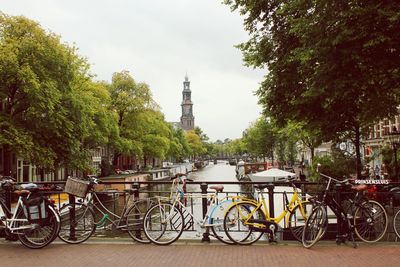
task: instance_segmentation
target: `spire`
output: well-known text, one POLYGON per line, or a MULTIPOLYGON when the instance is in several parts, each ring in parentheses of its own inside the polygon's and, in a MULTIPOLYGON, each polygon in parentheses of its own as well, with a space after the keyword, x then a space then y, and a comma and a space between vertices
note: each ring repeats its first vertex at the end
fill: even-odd
POLYGON ((185 77, 185 82, 186 82, 190 81, 188 79, 187 71, 185 77))

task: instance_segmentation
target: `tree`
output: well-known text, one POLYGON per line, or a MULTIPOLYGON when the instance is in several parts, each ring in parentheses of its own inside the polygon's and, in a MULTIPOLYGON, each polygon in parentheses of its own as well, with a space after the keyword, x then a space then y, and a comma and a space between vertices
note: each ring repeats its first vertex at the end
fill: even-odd
POLYGON ((195 126, 194 132, 199 136, 202 143, 206 151, 202 154, 209 155, 213 154, 214 148, 213 144, 209 141, 209 137, 205 134, 201 128, 197 126, 196 128, 195 126))
POLYGON ((165 122, 163 114, 159 111, 153 110, 147 110, 146 112, 142 112, 138 118, 141 123, 141 126, 144 131, 143 136, 141 140, 143 153, 145 160, 145 165, 148 158, 158 158, 162 160, 165 159, 170 148, 170 142, 171 130, 166 122, 165 122))
POLYGON ((271 120, 264 117, 261 117, 247 129, 243 132, 243 141, 247 150, 252 154, 256 156, 265 157, 269 158, 274 162, 274 151, 277 144, 277 140, 278 130, 271 121, 271 120))
POLYGON ((4 174, 11 174, 11 153, 15 153, 26 160, 44 168, 54 169, 62 165, 69 164, 79 169, 87 168, 86 160, 88 155, 82 148, 81 138, 86 132, 85 124, 81 122, 81 115, 86 113, 77 98, 77 93, 81 84, 85 84, 90 77, 87 72, 89 67, 85 59, 78 56, 74 47, 70 47, 62 43, 59 37, 42 29, 39 24, 23 17, 11 17, 0 12, 0 98, 2 105, 0 112, 0 144, 3 148, 4 154, 4 174))
POLYGON ((194 130, 192 130, 186 132, 186 136, 190 149, 190 155, 191 155, 195 158, 198 156, 200 156, 206 153, 206 149, 201 141, 201 140, 200 136, 196 134, 194 130))
POLYGON ((141 142, 145 130, 140 125, 138 117, 147 110, 151 110, 157 106, 154 102, 148 85, 144 83, 136 83, 127 70, 113 74, 111 86, 110 84, 109 89, 111 97, 111 110, 116 112, 118 120, 119 136, 111 145, 114 151, 113 164, 115 166, 120 155, 133 155, 131 154, 143 155, 143 145, 141 142))
POLYGON ((227 144, 227 149, 229 154, 234 155, 238 155, 240 156, 244 154, 246 150, 245 147, 245 145, 242 139, 243 138, 238 138, 240 139, 235 139, 231 141, 227 144))
POLYGON ((319 1, 299 1, 277 0, 264 1, 244 0, 228 0, 224 2, 245 16, 245 28, 251 35, 249 41, 238 46, 243 50, 246 63, 254 67, 268 67, 269 72, 257 93, 265 110, 280 122, 291 120, 307 123, 308 128, 320 129, 325 140, 332 140, 338 135, 346 134, 354 143, 357 155, 357 175, 361 174, 360 140, 365 130, 373 123, 385 117, 390 117, 397 113, 396 109, 399 104, 400 66, 400 16, 400 3, 396 1, 362 1, 358 0, 346 1, 327 0, 319 1))
POLYGON ((303 149, 308 149, 310 150, 311 158, 311 162, 313 161, 315 154, 314 152, 317 147, 321 145, 323 140, 319 129, 309 129, 306 124, 297 122, 289 121, 285 127, 285 132, 287 132, 292 138, 296 142, 300 142, 300 149, 305 150, 303 149))
POLYGON ((182 129, 180 128, 176 128, 176 129, 171 125, 169 125, 170 131, 170 147, 167 153, 167 156, 172 158, 173 161, 179 162, 183 162, 184 158, 188 155, 189 150, 189 146, 187 142, 186 137, 182 129))

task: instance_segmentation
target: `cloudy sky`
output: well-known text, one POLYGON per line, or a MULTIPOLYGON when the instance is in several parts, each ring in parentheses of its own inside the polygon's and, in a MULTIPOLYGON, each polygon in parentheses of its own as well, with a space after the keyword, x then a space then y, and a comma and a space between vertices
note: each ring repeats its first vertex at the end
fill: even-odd
POLYGON ((128 69, 136 81, 149 83, 155 100, 160 104, 167 121, 179 121, 181 114, 180 104, 182 99, 183 82, 186 72, 191 82, 192 97, 195 122, 212 140, 241 137, 242 132, 260 115, 261 107, 257 105, 257 97, 252 93, 258 88, 265 71, 251 69, 243 66, 241 52, 233 46, 247 40, 247 33, 243 30, 242 19, 237 13, 232 13, 229 7, 221 4, 221 0, 76 0, 3 0, 0 7, 1 11, 9 15, 23 15, 40 23, 42 27, 60 35, 63 41, 69 44, 75 44, 79 49, 79 54, 87 58, 97 79, 111 81, 112 73, 128 69))

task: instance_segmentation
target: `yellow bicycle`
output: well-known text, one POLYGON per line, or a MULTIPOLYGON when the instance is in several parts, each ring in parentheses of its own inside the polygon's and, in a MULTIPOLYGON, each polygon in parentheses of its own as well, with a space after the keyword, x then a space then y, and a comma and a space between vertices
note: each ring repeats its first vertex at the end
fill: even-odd
POLYGON ((263 234, 267 232, 270 241, 275 241, 275 235, 278 229, 279 224, 285 217, 287 219, 283 227, 289 228, 294 237, 301 242, 302 238, 302 233, 306 220, 312 209, 312 203, 303 199, 299 194, 297 187, 292 182, 293 194, 289 202, 286 192, 283 193, 284 197, 284 209, 281 214, 274 218, 270 216, 264 196, 263 191, 268 185, 259 185, 255 186, 259 192, 258 200, 245 198, 233 203, 227 210, 224 216, 224 229, 229 239, 235 243, 243 245, 248 245, 253 243, 260 239, 263 234))

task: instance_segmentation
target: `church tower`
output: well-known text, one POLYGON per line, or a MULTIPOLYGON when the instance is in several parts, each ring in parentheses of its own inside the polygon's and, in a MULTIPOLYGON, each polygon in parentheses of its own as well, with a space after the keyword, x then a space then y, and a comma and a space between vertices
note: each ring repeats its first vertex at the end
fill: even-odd
POLYGON ((188 77, 186 74, 185 79, 183 83, 184 88, 182 94, 183 98, 181 106, 182 108, 181 124, 182 128, 186 131, 191 130, 193 130, 195 126, 194 126, 193 105, 191 99, 190 80, 189 82, 188 77))

